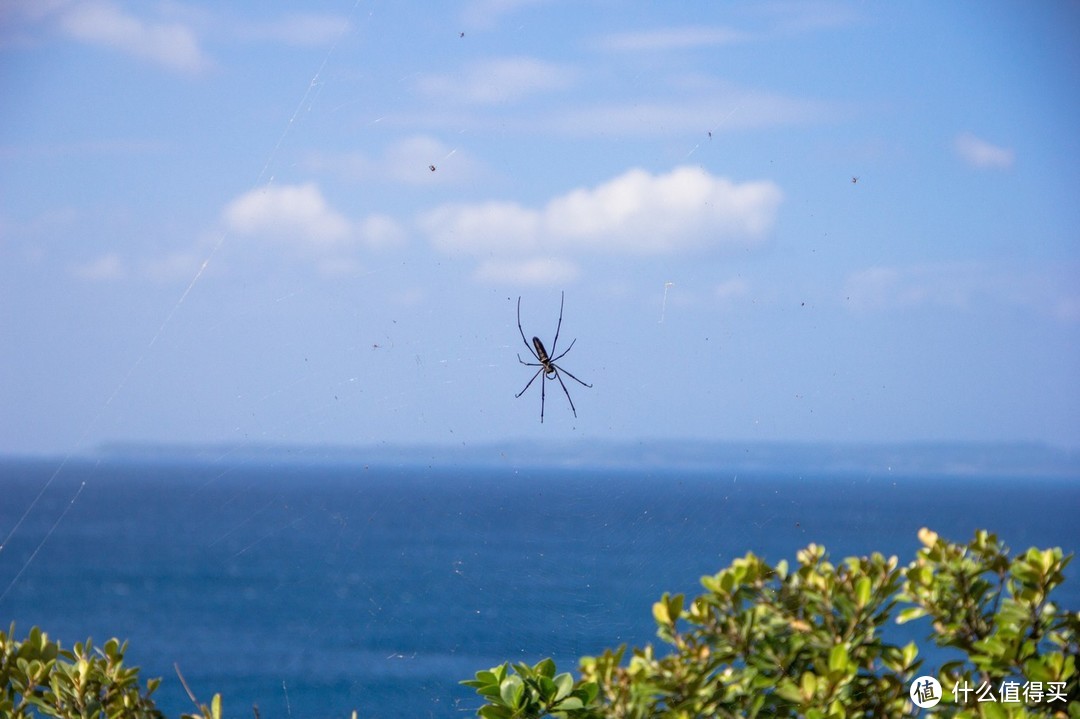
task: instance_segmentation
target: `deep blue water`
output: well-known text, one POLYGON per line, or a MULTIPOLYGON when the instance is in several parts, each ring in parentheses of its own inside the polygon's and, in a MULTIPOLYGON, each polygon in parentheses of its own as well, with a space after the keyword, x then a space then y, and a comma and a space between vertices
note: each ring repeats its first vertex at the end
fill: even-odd
MULTIPOLYGON (((221 691, 228 716, 251 716, 256 703, 262 717, 347 717, 354 708, 363 718, 473 716, 478 698, 456 682, 505 660, 534 662, 552 655, 564 670, 574 669, 577 657, 626 643, 637 645, 655 641, 650 606, 664 591, 699 592, 698 579, 752 550, 776 562, 812 542, 826 545, 834 558, 880 551, 910 562, 919 546, 915 532, 925 525, 956 541, 967 541, 975 528, 990 528, 1015 550, 1053 545, 1075 552, 1080 534, 1080 479, 902 477, 887 473, 810 476, 722 472, 386 468, 285 464, 24 462, 0 461, 0 541, 33 506, 0 554, 0 624, 17 623, 17 635, 37 624, 67 645, 91 635, 97 644, 112 636, 130 639, 128 662, 165 681, 155 697, 171 717, 191 708, 172 667, 175 662, 204 703, 221 691), (36 505, 33 499, 59 469, 36 505)), ((1066 607, 1080 607, 1075 567, 1059 598, 1066 607)))

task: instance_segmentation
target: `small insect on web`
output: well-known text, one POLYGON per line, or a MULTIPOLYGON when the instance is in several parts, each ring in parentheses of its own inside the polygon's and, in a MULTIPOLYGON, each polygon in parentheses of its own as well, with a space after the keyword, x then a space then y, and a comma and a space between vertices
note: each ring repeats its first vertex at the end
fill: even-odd
POLYGON ((519 352, 518 357, 520 363, 527 366, 539 368, 522 390, 514 396, 520 398, 533 383, 537 377, 541 377, 541 406, 540 421, 543 422, 546 390, 546 381, 550 379, 558 380, 570 404, 571 410, 576 418, 576 410, 566 386, 560 374, 564 373, 573 380, 590 389, 592 385, 581 380, 568 371, 554 364, 567 354, 576 342, 576 337, 562 354, 555 355, 563 314, 564 293, 561 293, 560 306, 560 313, 555 336, 552 342, 550 356, 539 338, 534 336, 530 345, 522 328, 520 314, 521 297, 519 296, 517 306, 517 323, 523 342, 537 362, 533 363, 525 362, 519 352))

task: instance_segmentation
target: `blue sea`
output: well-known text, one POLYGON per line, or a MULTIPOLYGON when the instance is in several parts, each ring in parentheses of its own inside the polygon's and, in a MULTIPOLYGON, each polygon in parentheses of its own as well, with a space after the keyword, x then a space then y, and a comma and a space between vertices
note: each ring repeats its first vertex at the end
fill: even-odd
MULTIPOLYGON (((919 546, 915 533, 924 525, 955 541, 967 541, 977 527, 995 531, 1013 550, 1056 545, 1075 552, 1080 534, 1080 475, 902 471, 880 468, 801 472, 789 465, 666 469, 642 465, 609 468, 484 465, 367 464, 351 461, 158 459, 109 455, 101 459, 0 460, 0 593, 0 624, 16 623, 19 637, 36 624, 68 646, 92 636, 96 645, 113 636, 130 640, 127 662, 165 679, 155 698, 170 717, 193 709, 176 676, 175 664, 202 702, 220 691, 229 717, 286 717, 424 718, 473 716, 480 701, 458 681, 506 660, 534 662, 551 655, 563 670, 576 669, 576 658, 625 643, 639 646, 656 640, 650 605, 665 591, 699 593, 699 580, 748 552, 793 562, 796 551, 812 542, 825 545, 833 558, 879 551, 909 563, 919 546)), ((1068 608, 1080 607, 1075 566, 1058 599, 1068 608)), ((925 633, 929 627, 909 625, 897 632, 925 633)))

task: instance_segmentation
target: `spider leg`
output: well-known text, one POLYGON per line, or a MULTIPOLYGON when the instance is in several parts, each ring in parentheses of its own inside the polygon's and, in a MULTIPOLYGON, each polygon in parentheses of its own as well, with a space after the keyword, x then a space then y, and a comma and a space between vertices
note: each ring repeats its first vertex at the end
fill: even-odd
POLYGON ((560 307, 560 313, 558 321, 557 328, 551 349, 551 355, 554 356, 556 352, 556 348, 560 330, 561 330, 561 324, 563 316, 564 292, 561 292, 560 307))
POLYGON ((528 341, 526 338, 522 328, 520 317, 520 310, 521 298, 519 295, 517 306, 517 325, 523 342, 531 354, 539 361, 540 358, 537 356, 535 350, 530 346, 528 341))
POLYGON ((543 372, 541 368, 540 373, 542 375, 541 380, 541 409, 540 420, 542 424, 544 420, 545 395, 546 381, 547 374, 543 372))
POLYGON ((517 354, 520 363, 527 366, 539 367, 543 367, 543 364, 531 363, 526 362, 521 359, 520 353, 517 354))
POLYGON ((592 388, 592 385, 585 382, 581 380, 568 371, 564 369, 556 367, 559 373, 565 373, 569 376, 574 380, 586 387, 592 388))
MULTIPOLYGON (((531 385, 535 381, 536 377, 543 373, 543 368, 542 368, 536 372, 526 385, 520 392, 515 395, 515 398, 520 398, 524 393, 531 385)), ((526 362, 522 364, 527 364, 526 362)))
MULTIPOLYGON (((555 372, 555 376, 558 380, 570 404, 573 413, 576 419, 576 408, 575 408, 569 393, 561 377, 559 372, 555 372)), ((542 407, 543 409, 543 402, 542 407)))
POLYGON ((576 341, 576 337, 575 339, 571 341, 570 346, 562 353, 554 357, 549 361, 554 362, 560 359, 566 355, 570 350, 573 346, 576 341))

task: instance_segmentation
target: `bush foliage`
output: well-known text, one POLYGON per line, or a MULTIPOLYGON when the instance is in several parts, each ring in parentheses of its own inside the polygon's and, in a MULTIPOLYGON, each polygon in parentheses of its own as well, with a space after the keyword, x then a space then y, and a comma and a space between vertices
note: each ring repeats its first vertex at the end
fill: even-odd
POLYGON ((918 534, 922 545, 913 563, 901 569, 895 556, 850 557, 835 565, 822 548, 813 544, 798 552, 796 568, 783 561, 773 566, 751 553, 701 582, 706 592, 688 602, 683 595, 665 595, 652 606, 658 636, 670 649, 662 655, 651 646, 632 650, 628 660, 625 646, 580 660, 578 679, 560 672, 549 658, 534 666, 505 663, 462 683, 475 688, 487 703, 477 711, 485 719, 601 719, 686 719, 705 717, 894 718, 918 712, 908 692, 923 663, 914 642, 898 647, 883 639, 882 630, 892 617, 901 624, 925 617, 932 621, 931 641, 965 657, 942 665, 936 677, 942 688, 940 704, 927 711, 938 717, 1080 717, 1077 665, 1080 613, 1062 611, 1050 598, 1070 560, 1060 549, 1031 549, 1014 559, 994 535, 980 530, 968 545, 952 544, 926 528, 918 534))
MULTIPOLYGON (((0 718, 27 719, 34 717, 58 717, 66 719, 163 719, 151 696, 160 684, 160 678, 151 679, 141 688, 138 668, 123 665, 127 644, 111 638, 102 648, 94 648, 90 639, 67 650, 35 626, 23 641, 15 641, 15 627, 12 623, 9 633, 0 632, 0 718)), ((220 696, 216 694, 211 706, 199 706, 199 713, 183 715, 183 719, 221 719, 220 696)))

